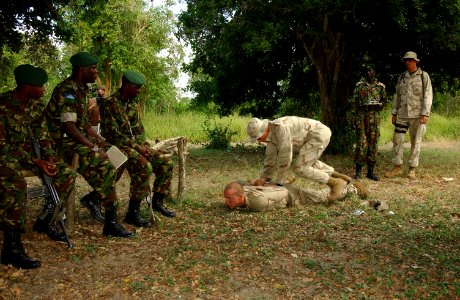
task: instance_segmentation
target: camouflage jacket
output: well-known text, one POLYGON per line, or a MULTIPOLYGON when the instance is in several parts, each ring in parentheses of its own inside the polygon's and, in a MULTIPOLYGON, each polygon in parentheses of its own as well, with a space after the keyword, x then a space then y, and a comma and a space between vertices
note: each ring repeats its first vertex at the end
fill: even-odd
POLYGON ((429 116, 431 111, 433 95, 431 81, 429 75, 418 67, 417 71, 412 74, 406 71, 406 72, 400 75, 396 89, 396 97, 394 98, 393 105, 392 114, 396 114, 400 117, 407 118, 417 118, 422 115, 429 116))
POLYGON ((275 170, 277 169, 276 183, 283 183, 291 164, 293 153, 297 153, 306 142, 308 133, 320 127, 326 127, 321 122, 311 119, 292 116, 286 116, 269 122, 270 131, 266 139, 266 154, 264 166, 261 172, 261 177, 271 178, 275 170))
POLYGON ((50 142, 46 122, 43 114, 44 104, 43 100, 31 100, 23 111, 19 110, 19 101, 12 97, 12 91, 0 94, 0 164, 14 168, 18 162, 34 165, 32 158, 34 157, 31 145, 33 137, 39 140, 43 154, 43 159, 47 160, 55 155, 50 142))
POLYGON ((288 205, 289 199, 289 193, 287 189, 283 187, 275 187, 253 186, 244 186, 244 196, 245 194, 246 205, 250 210, 259 212, 260 211, 266 211, 275 210, 280 208, 284 208, 288 205))
POLYGON ((372 105, 378 109, 375 110, 382 110, 387 103, 386 87, 383 83, 376 81, 374 83, 370 83, 365 81, 359 81, 356 85, 353 95, 351 99, 351 107, 354 113, 357 113, 363 110, 367 105, 372 105))
POLYGON ((89 120, 88 103, 87 92, 88 94, 88 89, 87 85, 81 86, 77 85, 71 78, 67 78, 54 88, 50 101, 46 107, 45 114, 51 136, 58 144, 64 137, 63 123, 70 121, 75 122, 77 128, 84 136, 88 137, 87 131, 90 126, 89 120))
POLYGON ((104 100, 100 107, 101 117, 101 132, 108 143, 121 147, 126 146, 139 150, 141 146, 150 146, 146 140, 144 127, 141 121, 138 109, 139 105, 137 99, 122 100, 119 91, 104 100))

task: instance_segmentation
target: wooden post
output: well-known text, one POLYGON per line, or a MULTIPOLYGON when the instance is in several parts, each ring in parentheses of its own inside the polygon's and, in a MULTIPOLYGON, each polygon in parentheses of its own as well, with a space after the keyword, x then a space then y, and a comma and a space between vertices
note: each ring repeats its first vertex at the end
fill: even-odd
POLYGON ((179 168, 178 185, 177 200, 182 200, 185 188, 185 170, 186 148, 187 140, 184 138, 180 138, 177 143, 178 154, 179 160, 179 168))

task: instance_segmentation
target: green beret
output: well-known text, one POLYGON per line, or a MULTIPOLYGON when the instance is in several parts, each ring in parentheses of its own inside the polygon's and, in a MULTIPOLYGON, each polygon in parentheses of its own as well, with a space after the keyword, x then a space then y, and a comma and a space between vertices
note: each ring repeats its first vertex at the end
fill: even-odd
POLYGON ((36 86, 41 86, 45 84, 48 80, 48 76, 46 72, 43 68, 39 67, 35 67, 29 64, 24 64, 16 67, 14 71, 15 80, 19 85, 20 83, 24 84, 36 86))
POLYGON ((99 58, 93 54, 86 52, 81 52, 74 54, 70 59, 70 61, 73 67, 85 67, 93 65, 95 65, 99 62, 99 58))
POLYGON ((146 83, 144 76, 134 71, 129 71, 129 70, 124 72, 123 77, 125 77, 126 80, 133 84, 138 85, 145 85, 146 83))

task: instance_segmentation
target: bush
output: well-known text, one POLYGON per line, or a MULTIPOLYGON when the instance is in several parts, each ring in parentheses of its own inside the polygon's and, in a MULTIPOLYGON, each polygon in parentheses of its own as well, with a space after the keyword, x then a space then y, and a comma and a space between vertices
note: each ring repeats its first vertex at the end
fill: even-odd
POLYGON ((203 124, 203 129, 207 137, 208 143, 206 144, 206 148, 215 149, 229 149, 231 146, 231 141, 233 136, 237 134, 237 131, 230 129, 230 122, 225 125, 219 124, 214 120, 211 126, 211 119, 207 116, 203 124))

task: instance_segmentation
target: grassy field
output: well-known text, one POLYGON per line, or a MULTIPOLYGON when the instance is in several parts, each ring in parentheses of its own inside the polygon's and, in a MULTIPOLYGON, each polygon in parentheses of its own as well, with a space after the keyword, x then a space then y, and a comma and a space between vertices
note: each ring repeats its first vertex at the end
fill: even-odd
MULTIPOLYGON (((28 254, 41 260, 43 266, 36 270, 20 270, 0 264, 0 299, 460 299, 460 142, 446 139, 423 143, 418 178, 412 181, 402 177, 382 180, 378 182, 363 180, 370 192, 369 199, 388 202, 389 210, 380 212, 361 206, 362 200, 353 195, 344 201, 327 206, 314 206, 292 207, 272 212, 254 213, 243 210, 230 211, 223 205, 222 192, 224 185, 231 180, 256 178, 263 163, 264 155, 263 147, 238 146, 228 151, 209 150, 191 144, 186 167, 187 179, 184 199, 166 203, 178 213, 175 219, 162 218, 155 228, 137 229, 125 224, 127 228, 136 232, 136 239, 105 238, 101 235, 102 225, 91 219, 87 211, 77 203, 77 226, 71 233, 75 248, 67 251, 65 244, 50 241, 46 236, 32 232, 31 227, 40 207, 36 202, 29 204, 27 228, 23 238, 28 254), (366 212, 358 217, 351 213, 359 207, 366 212)), ((351 175, 353 171, 351 157, 326 155, 321 159, 343 173, 351 175)), ((121 221, 127 208, 129 185, 129 178, 124 174, 117 186, 121 221)), ((382 143, 376 172, 380 175, 391 166, 391 155, 388 143, 382 143)), ((79 177, 77 189, 77 199, 90 191, 89 186, 79 177)), ((181 124, 191 124, 182 131, 192 130, 197 122, 190 117, 180 119, 181 124)), ((298 178, 295 185, 315 188, 324 187, 298 178)), ((246 119, 233 121, 244 130, 246 119)), ((164 120, 161 124, 171 129, 176 126, 164 120)), ((147 216, 147 207, 143 205, 143 214, 147 216)), ((437 121, 432 117, 433 129, 437 121)), ((173 182, 175 191, 177 182, 176 177, 173 182)))
MULTIPOLYGON (((164 139, 176 136, 184 136, 188 139, 190 143, 202 143, 206 142, 206 135, 202 127, 207 115, 189 112, 184 114, 178 115, 171 114, 169 115, 157 115, 153 113, 149 113, 143 118, 143 122, 146 129, 147 136, 152 140, 157 138, 164 139)), ((424 138, 426 141, 453 140, 460 140, 460 118, 446 118, 435 113, 433 113, 430 119, 426 135, 424 138)), ((230 129, 237 132, 232 141, 236 143, 249 141, 246 132, 246 125, 251 117, 231 116, 226 117, 211 117, 211 125, 214 126, 215 122, 220 126, 229 126, 230 129)), ((391 123, 391 115, 389 111, 385 111, 382 116, 381 138, 379 143, 384 144, 391 142, 394 127, 391 123)))

